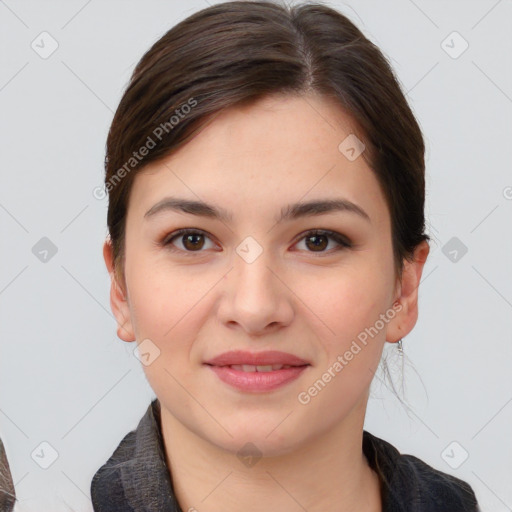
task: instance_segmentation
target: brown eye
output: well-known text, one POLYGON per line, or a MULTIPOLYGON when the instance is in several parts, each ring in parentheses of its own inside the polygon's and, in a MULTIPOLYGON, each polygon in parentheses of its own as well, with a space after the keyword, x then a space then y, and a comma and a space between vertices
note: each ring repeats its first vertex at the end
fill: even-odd
POLYGON ((182 237, 182 242, 185 248, 189 250, 194 250, 201 249, 204 245, 204 241, 202 234, 189 234, 182 237))
POLYGON ((202 231, 189 229, 182 229, 173 233, 164 239, 162 244, 172 250, 186 253, 205 252, 201 249, 205 248, 206 240, 211 239, 208 235, 202 231))
POLYGON ((328 237, 325 235, 319 235, 313 234, 315 235, 310 235, 305 238, 306 246, 314 251, 318 250, 322 250, 326 248, 328 244, 328 237))
POLYGON ((327 230, 315 230, 307 233, 299 242, 304 241, 308 252, 325 253, 329 254, 333 252, 352 247, 351 243, 347 238, 336 232, 327 230), (328 251, 324 250, 328 247, 331 240, 335 241, 334 247, 328 251))

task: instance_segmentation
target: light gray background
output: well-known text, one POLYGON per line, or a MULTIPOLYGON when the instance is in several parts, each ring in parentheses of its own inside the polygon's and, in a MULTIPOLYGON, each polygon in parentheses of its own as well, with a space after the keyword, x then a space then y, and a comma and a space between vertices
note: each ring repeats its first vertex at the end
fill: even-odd
MULTIPOLYGON (((3 248, 0 269, 0 434, 5 442, 22 510, 90 510, 89 489, 91 477, 143 415, 153 395, 133 351, 135 344, 119 341, 109 303, 109 281, 100 250, 106 233, 106 200, 96 200, 91 192, 103 182, 104 145, 111 119, 135 63, 154 41, 181 19, 207 6, 207 1, 39 1, 0 0, 0 127, 1 155, 0 222, 3 248), (58 42, 58 50, 45 60, 30 47, 45 30, 58 42), (49 237, 59 251, 44 263, 31 250, 42 237, 49 237), (52 452, 41 442, 48 442, 60 455, 48 469, 42 469, 31 456, 35 449, 40 462, 52 452)), ((406 355, 405 392, 409 413, 383 383, 376 377, 365 428, 441 470, 467 480, 475 490, 484 511, 512 511, 512 334, 512 157, 512 1, 357 0, 345 3, 332 1, 331 5, 350 17, 391 59, 420 123, 427 142, 427 215, 433 243, 420 291, 420 318, 414 331, 403 341, 406 355), (468 248, 453 261, 441 250, 454 236, 468 248), (470 45, 457 59, 445 52, 459 53, 464 41, 448 36, 456 30, 470 45), (456 469, 462 458, 464 449, 470 456, 456 469)), ((398 362, 390 355, 391 366, 398 362)))

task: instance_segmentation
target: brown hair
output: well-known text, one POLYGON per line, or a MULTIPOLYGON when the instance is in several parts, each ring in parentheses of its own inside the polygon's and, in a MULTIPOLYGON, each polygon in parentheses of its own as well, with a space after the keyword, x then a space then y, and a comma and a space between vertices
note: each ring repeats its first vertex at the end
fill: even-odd
POLYGON ((319 3, 286 6, 270 1, 232 1, 211 6, 192 15, 172 28, 147 51, 137 65, 113 119, 107 141, 105 186, 109 194, 108 224, 117 276, 124 282, 124 245, 126 217, 130 192, 135 173, 147 164, 167 156, 181 147, 203 127, 210 118, 224 109, 252 103, 269 94, 286 94, 303 95, 313 93, 334 99, 341 108, 350 115, 366 148, 363 156, 376 174, 390 210, 394 256, 397 270, 401 274, 404 258, 411 259, 415 246, 430 238, 425 234, 424 203, 425 196, 424 161, 424 143, 421 131, 388 62, 379 49, 344 15, 319 3))

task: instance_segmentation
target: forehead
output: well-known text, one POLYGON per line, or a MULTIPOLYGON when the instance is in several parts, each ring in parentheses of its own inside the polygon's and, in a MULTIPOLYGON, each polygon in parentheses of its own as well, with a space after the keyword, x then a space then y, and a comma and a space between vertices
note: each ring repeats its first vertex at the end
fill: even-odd
POLYGON ((184 146, 167 158, 150 164, 138 172, 132 187, 133 207, 147 209, 167 195, 178 195, 192 199, 202 199, 231 205, 233 210, 267 208, 270 203, 278 205, 296 202, 303 198, 307 199, 337 197, 341 195, 354 202, 365 203, 369 210, 374 210, 374 215, 383 214, 379 209, 386 206, 375 176, 362 155, 351 162, 340 149, 340 145, 356 131, 353 121, 333 100, 316 96, 279 96, 268 97, 249 105, 227 109, 212 117, 204 128, 184 146))
MULTIPOLYGON (((209 151, 219 159, 252 157, 247 163, 255 162, 260 164, 267 159, 274 165, 301 155, 308 157, 308 161, 321 160, 321 153, 332 154, 338 152, 338 143, 355 130, 355 126, 352 119, 333 100, 315 95, 309 96, 271 95, 248 105, 232 107, 214 115, 199 135, 201 148, 209 151)), ((193 140, 187 149, 198 157, 193 140)))

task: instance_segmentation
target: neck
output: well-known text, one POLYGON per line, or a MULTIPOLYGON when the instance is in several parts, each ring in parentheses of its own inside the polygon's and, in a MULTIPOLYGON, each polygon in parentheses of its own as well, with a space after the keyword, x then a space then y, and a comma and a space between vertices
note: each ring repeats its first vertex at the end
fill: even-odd
POLYGON ((381 501, 378 475, 370 468, 362 450, 363 423, 366 402, 360 414, 354 414, 341 425, 337 425, 301 446, 283 455, 262 458, 244 466, 235 453, 224 449, 194 434, 162 407, 162 430, 167 460, 176 497, 183 511, 228 512, 242 510, 253 510, 256 503, 258 510, 271 510, 321 512, 381 512, 381 501))

